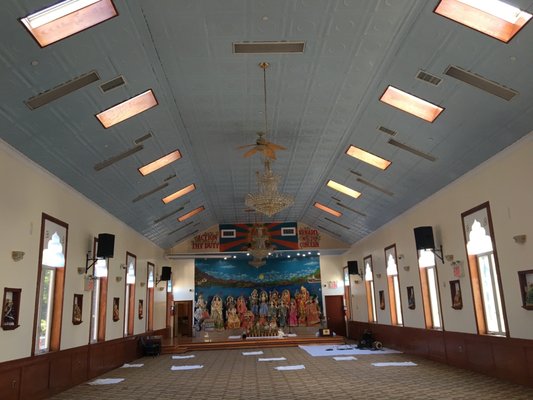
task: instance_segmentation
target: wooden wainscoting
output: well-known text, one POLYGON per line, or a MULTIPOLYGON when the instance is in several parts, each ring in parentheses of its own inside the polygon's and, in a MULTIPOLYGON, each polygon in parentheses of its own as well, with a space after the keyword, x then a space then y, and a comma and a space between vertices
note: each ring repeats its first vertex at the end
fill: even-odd
POLYGON ((348 321, 348 338, 356 340, 361 338, 363 332, 367 329, 372 331, 376 339, 382 342, 385 347, 393 348, 409 354, 413 354, 424 357, 453 366, 478 372, 509 381, 533 387, 533 340, 529 340, 432 330, 348 321))
MULTIPOLYGON (((6 362, 0 364, 0 399, 5 400, 35 400, 45 398, 93 378, 142 356, 139 340, 142 335, 136 335, 74 348, 6 362)), ((163 336, 167 335, 167 329, 146 333, 146 334, 163 336)))

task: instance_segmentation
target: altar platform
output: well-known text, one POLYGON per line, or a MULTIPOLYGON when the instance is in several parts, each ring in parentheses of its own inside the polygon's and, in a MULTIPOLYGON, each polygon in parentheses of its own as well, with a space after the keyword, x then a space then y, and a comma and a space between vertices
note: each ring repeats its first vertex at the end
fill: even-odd
POLYGON ((318 328, 314 327, 297 327, 285 332, 287 336, 281 337, 266 337, 242 338, 242 330, 207 331, 202 331, 196 332, 196 336, 192 337, 185 336, 170 338, 163 338, 161 350, 162 354, 175 354, 190 351, 205 350, 258 348, 283 347, 289 347, 301 345, 318 344, 345 344, 345 337, 341 336, 317 336, 318 328))

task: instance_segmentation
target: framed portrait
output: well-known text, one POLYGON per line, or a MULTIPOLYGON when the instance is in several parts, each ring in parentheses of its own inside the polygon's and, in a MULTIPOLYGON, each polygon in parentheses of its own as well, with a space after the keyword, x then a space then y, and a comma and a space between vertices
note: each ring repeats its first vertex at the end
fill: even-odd
POLYGON ((0 325, 2 329, 7 330, 12 330, 18 327, 21 293, 21 288, 4 288, 4 293, 2 305, 1 323, 0 325))
POLYGON ((114 297, 113 300, 113 304, 112 317, 113 321, 119 321, 120 317, 119 308, 119 297, 114 297))
POLYGON ((82 319, 83 299, 83 294, 74 294, 73 301, 72 322, 74 325, 78 325, 82 323, 82 319))
POLYGON ((385 291, 381 290, 379 292, 379 306, 381 310, 385 310, 385 301, 384 292, 385 291))
POLYGON ((458 310, 463 309, 462 294, 459 280, 454 280, 449 282, 450 286, 452 303, 452 308, 458 310))
POLYGON ((529 310, 533 310, 533 270, 528 270, 524 271, 518 271, 522 300, 522 308, 529 310))
POLYGON ((143 319, 143 311, 144 313, 143 306, 143 301, 144 300, 140 299, 138 301, 138 319, 143 319))
POLYGON ((408 306, 409 309, 413 310, 416 308, 415 297, 414 287, 413 286, 409 286, 406 288, 407 292, 408 306))

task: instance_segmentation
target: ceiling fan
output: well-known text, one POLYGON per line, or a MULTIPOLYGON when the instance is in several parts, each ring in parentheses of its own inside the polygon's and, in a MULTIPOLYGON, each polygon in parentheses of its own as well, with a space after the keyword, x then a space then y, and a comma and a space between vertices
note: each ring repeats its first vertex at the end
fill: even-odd
POLYGON ((243 157, 249 157, 256 153, 263 153, 264 157, 271 159, 276 159, 275 150, 286 150, 285 147, 268 141, 265 137, 268 131, 267 119, 267 113, 266 70, 270 65, 266 62, 259 63, 259 67, 263 69, 263 78, 264 100, 265 132, 257 132, 258 137, 255 143, 256 144, 252 144, 240 146, 236 149, 242 150, 251 147, 251 149, 244 153, 243 157))

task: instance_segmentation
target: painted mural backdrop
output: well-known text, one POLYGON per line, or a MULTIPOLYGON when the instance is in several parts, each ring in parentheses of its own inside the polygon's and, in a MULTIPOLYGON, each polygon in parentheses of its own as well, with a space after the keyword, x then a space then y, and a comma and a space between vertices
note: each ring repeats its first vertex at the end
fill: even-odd
POLYGON ((195 285, 196 289, 195 314, 195 326, 197 330, 206 329, 236 329, 241 328, 245 330, 258 325, 283 328, 289 326, 312 326, 320 324, 322 304, 319 257, 307 257, 281 258, 270 258, 265 266, 258 268, 251 267, 246 259, 195 259, 195 285))

